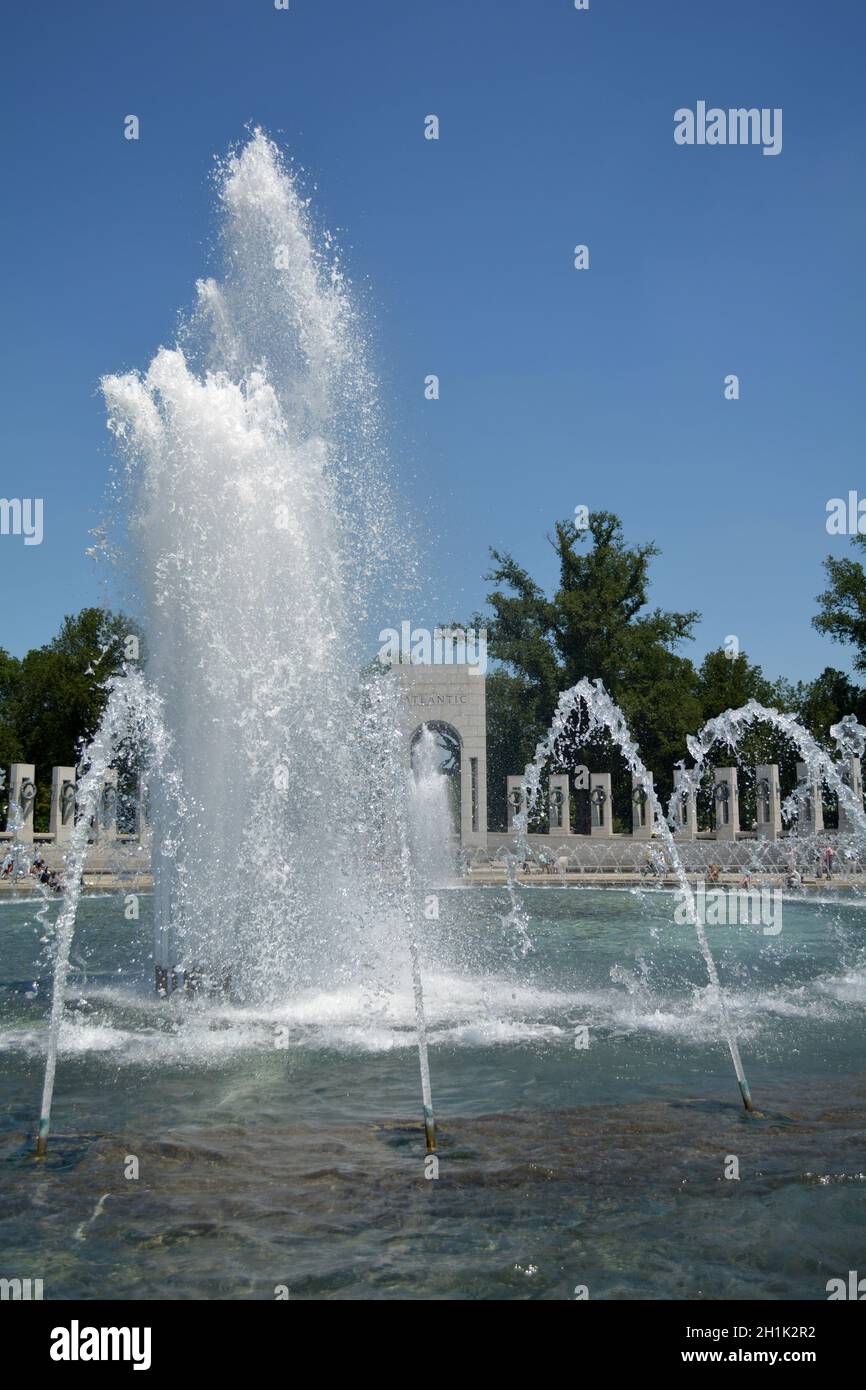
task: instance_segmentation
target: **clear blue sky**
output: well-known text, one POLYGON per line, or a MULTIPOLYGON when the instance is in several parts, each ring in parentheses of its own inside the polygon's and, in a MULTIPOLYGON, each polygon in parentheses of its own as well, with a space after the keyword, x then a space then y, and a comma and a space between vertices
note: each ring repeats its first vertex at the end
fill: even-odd
POLYGON ((143 4, 51 1, 8 8, 4 22, 4 432, 0 495, 45 498, 45 541, 39 548, 0 536, 0 645, 19 653, 52 637, 63 615, 101 598, 96 572, 84 553, 103 503, 109 448, 98 384, 101 373, 145 365, 192 299, 195 278, 213 269, 212 159, 258 122, 306 169, 322 222, 336 232, 373 315, 377 362, 409 505, 428 533, 437 610, 397 615, 421 621, 468 614, 482 602, 488 545, 509 549, 543 582, 555 578, 545 533, 580 502, 620 513, 629 539, 657 541, 652 602, 702 611, 695 658, 733 633, 770 675, 810 678, 828 663, 848 667, 847 652, 811 630, 824 556, 850 547, 824 530, 826 500, 866 486, 863 397, 866 6, 859 0, 727 0, 594 0, 583 14, 568 0, 293 0, 287 13, 265 0, 149 0, 143 4), (772 159, 756 148, 676 147, 672 113, 701 99, 720 106, 783 107, 783 153, 772 159), (572 247, 589 243, 591 271, 572 269, 572 247), (723 400, 725 374, 741 376, 741 400, 723 400), (424 401, 425 374, 440 374, 441 400, 424 401), (141 140, 123 139, 123 116, 140 116, 141 140), (439 143, 422 139, 428 112, 441 119, 439 143))

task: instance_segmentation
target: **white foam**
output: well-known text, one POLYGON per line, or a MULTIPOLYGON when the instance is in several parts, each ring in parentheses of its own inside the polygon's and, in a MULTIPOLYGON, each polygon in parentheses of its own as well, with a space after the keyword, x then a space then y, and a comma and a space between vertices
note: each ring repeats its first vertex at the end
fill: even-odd
MULTIPOLYGON (((384 1053, 415 1047, 414 1002, 407 982, 390 994, 376 994, 358 985, 307 992, 267 1006, 244 1006, 177 995, 168 1000, 100 984, 82 992, 88 1006, 67 1016, 60 1032, 60 1054, 67 1057, 109 1057, 121 1065, 220 1065, 245 1054, 273 1053, 281 1043, 289 1049, 310 1049, 344 1053, 384 1053)), ((577 1026, 588 1026, 596 1039, 654 1036, 692 1048, 717 1043, 723 1039, 716 1000, 708 985, 671 997, 651 991, 643 982, 571 990, 522 985, 503 977, 483 979, 442 972, 428 974, 426 991, 430 1044, 472 1049, 508 1046, 571 1047, 577 1026)), ((773 1029, 775 1020, 828 1023, 845 1021, 864 1001, 864 974, 854 970, 843 974, 823 976, 804 984, 727 991, 726 1002, 739 1039, 751 1041, 773 1029)), ((27 1025, 0 1031, 0 1050, 41 1056, 45 1042, 44 1026, 27 1025)))

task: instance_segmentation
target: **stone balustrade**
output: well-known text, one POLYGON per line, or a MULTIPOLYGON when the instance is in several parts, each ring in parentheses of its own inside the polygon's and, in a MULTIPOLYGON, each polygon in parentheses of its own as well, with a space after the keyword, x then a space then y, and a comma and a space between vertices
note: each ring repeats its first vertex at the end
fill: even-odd
MULTIPOLYGON (((707 790, 710 824, 708 830, 698 830, 698 791, 692 784, 688 768, 675 767, 673 777, 675 793, 672 806, 661 806, 663 816, 672 815, 671 828, 677 842, 707 840, 722 843, 759 839, 774 842, 784 837, 822 834, 824 830, 821 787, 805 764, 797 763, 797 784, 791 802, 795 812, 787 829, 783 827, 783 807, 778 764, 757 765, 754 770, 755 819, 750 828, 741 824, 740 768, 733 766, 711 768, 712 781, 707 790)), ((587 780, 582 769, 579 778, 557 772, 548 778, 548 836, 565 841, 625 839, 648 842, 657 832, 648 786, 656 787, 650 771, 645 778, 631 775, 631 832, 618 833, 613 830, 611 774, 590 772, 587 780), (576 829, 572 824, 572 797, 575 808, 576 829)), ((512 775, 507 778, 508 832, 512 833, 515 815, 526 810, 523 775, 512 775)), ((862 807, 863 787, 860 758, 848 757, 842 766, 842 778, 862 807)), ((841 803, 839 810, 839 835, 845 835, 853 829, 849 812, 841 803)), ((490 834, 487 841, 494 845, 499 836, 490 834)))
MULTIPOLYGON (((0 769, 0 792, 6 805, 6 828, 0 832, 0 858, 12 844, 23 847, 36 846, 40 852, 48 851, 49 862, 61 858, 71 840, 76 816, 76 769, 71 766, 55 766, 51 770, 48 832, 36 831, 34 824, 34 813, 38 792, 37 770, 34 764, 13 763, 6 774, 0 769)), ((140 846, 147 833, 143 797, 136 795, 133 830, 126 832, 118 831, 118 773, 111 768, 104 778, 89 834, 91 848, 88 859, 97 859, 117 847, 130 848, 140 846)))

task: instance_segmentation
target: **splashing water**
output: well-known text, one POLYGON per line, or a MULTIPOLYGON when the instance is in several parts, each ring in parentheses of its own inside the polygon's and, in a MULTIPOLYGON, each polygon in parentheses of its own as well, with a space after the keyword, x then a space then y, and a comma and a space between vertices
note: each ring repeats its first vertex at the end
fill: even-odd
POLYGON ((381 864, 400 865, 399 835, 381 829, 385 807, 403 773, 386 736, 384 705, 371 702, 360 679, 371 608, 381 597, 385 575, 405 576, 408 566, 377 451, 375 390, 365 363, 360 327, 339 264, 315 249, 305 204, 273 144, 259 132, 219 169, 226 276, 199 283, 198 307, 177 348, 159 350, 147 372, 105 379, 110 427, 125 453, 132 496, 131 534, 144 590, 149 676, 159 691, 193 817, 180 822, 154 787, 155 840, 172 848, 157 854, 157 963, 230 984, 237 999, 261 1001, 305 988, 337 987, 368 967, 372 950, 384 968, 394 930, 400 930, 399 872, 382 875, 381 864))
POLYGON ((154 692, 148 688, 139 672, 126 672, 106 682, 107 701, 96 735, 83 751, 79 764, 76 817, 65 865, 63 903, 54 931, 53 985, 45 1069, 36 1148, 37 1156, 43 1157, 47 1149, 60 1031, 65 1006, 67 977, 92 820, 95 816, 105 776, 123 748, 146 755, 159 774, 167 796, 177 790, 176 776, 168 765, 169 744, 163 726, 159 701, 154 692))
MULTIPOLYGON (((743 736, 752 725, 765 722, 791 740, 800 752, 810 778, 827 784, 838 796, 840 805, 849 813, 854 827, 854 836, 862 845, 866 845, 866 815, 839 768, 805 728, 794 717, 751 700, 739 709, 729 710, 707 722, 697 734, 687 739, 688 749, 696 764, 692 769, 683 769, 681 787, 695 793, 699 788, 712 749, 719 741, 736 751, 743 736)), ((850 715, 830 729, 841 756, 861 755, 866 747, 866 730, 850 715)), ((669 810, 669 820, 673 815, 674 800, 679 793, 675 791, 669 810)))
MULTIPOLYGON (((698 792, 711 750, 719 741, 736 750, 745 731, 757 723, 767 723, 791 739, 799 750, 810 775, 827 783, 851 817, 856 841, 866 847, 866 816, 839 768, 794 717, 766 707, 753 700, 738 710, 729 710, 706 723, 697 735, 686 740, 696 767, 682 771, 682 779, 673 792, 666 817, 650 777, 630 734, 623 714, 598 681, 583 679, 561 695, 548 734, 537 746, 535 756, 524 773, 525 808, 515 817, 518 856, 509 856, 509 891, 512 896, 512 915, 518 919, 514 865, 528 851, 527 824, 539 797, 541 768, 556 751, 563 736, 588 738, 605 729, 621 752, 629 769, 638 779, 652 810, 654 827, 664 844, 667 858, 677 878, 687 921, 694 926, 745 1107, 750 1112, 754 1107, 712 952, 672 830, 677 826, 675 808, 679 796, 698 792), (575 728, 575 716, 582 718, 575 728)), ((831 731, 841 755, 861 754, 866 746, 866 730, 850 715, 831 731)))
MULTIPOLYGON (((376 395, 357 312, 329 238, 314 237, 306 203, 273 144, 259 131, 217 170, 225 270, 222 277, 199 282, 197 306, 173 348, 161 348, 146 371, 105 378, 109 425, 123 458, 129 552, 148 648, 146 679, 133 670, 110 683, 104 721, 83 758, 66 893, 55 933, 54 988, 39 1135, 41 1153, 47 1140, 67 973, 88 836, 104 773, 125 743, 135 744, 150 775, 156 966, 230 992, 237 1003, 269 1007, 309 992, 361 985, 400 992, 408 972, 415 1022, 428 1149, 435 1146, 423 987, 419 888, 448 883, 453 869, 447 781, 436 766, 434 736, 423 734, 414 775, 407 777, 397 714, 397 682, 383 673, 362 676, 374 614, 387 606, 390 586, 405 587, 416 567, 382 462, 376 395)), ((527 827, 539 794, 541 768, 577 715, 587 736, 606 729, 643 787, 697 937, 745 1106, 753 1105, 712 953, 672 832, 622 713, 598 682, 582 681, 561 695, 549 733, 525 773, 526 808, 516 818, 517 854, 508 855, 509 931, 521 956, 533 949, 515 871, 528 851, 527 827)), ((765 719, 796 742, 811 772, 833 788, 865 843, 866 821, 838 768, 793 718, 752 703, 709 722, 688 745, 696 764, 682 785, 697 788, 715 742, 735 743, 750 724, 765 719)), ((866 731, 845 721, 836 731, 840 752, 863 751, 866 731)))
POLYGON ((413 751, 413 767, 410 774, 409 795, 412 858, 420 878, 427 888, 446 887, 455 881, 455 866, 453 848, 453 824, 450 801, 449 777, 441 771, 436 736, 425 724, 413 751))
POLYGON ((159 705, 161 735, 178 785, 159 773, 149 779, 154 885, 154 947, 158 978, 193 980, 206 990, 228 989, 237 1003, 274 1003, 307 990, 370 982, 400 990, 408 945, 428 1146, 433 1144, 433 1118, 405 778, 396 714, 397 682, 383 673, 362 677, 373 615, 416 566, 402 519, 398 526, 380 444, 375 384, 367 367, 361 323, 328 236, 314 240, 306 204, 274 144, 258 131, 217 169, 225 276, 199 282, 197 307, 173 348, 160 348, 147 370, 103 379, 109 424, 124 464, 118 487, 128 499, 125 535, 147 643, 147 684, 114 683, 100 731, 87 751, 66 896, 57 929, 54 992, 40 1142, 47 1130, 65 982, 90 818, 113 751, 149 699, 159 705))
POLYGON ((537 747, 534 759, 525 772, 526 809, 514 819, 519 839, 524 845, 528 820, 539 796, 541 767, 553 753, 575 714, 583 710, 587 718, 580 731, 588 737, 597 731, 606 730, 622 754, 629 768, 640 780, 653 814, 655 825, 664 842, 669 859, 679 882, 688 921, 694 926, 732 1061, 745 1108, 751 1112, 753 1105, 736 1038, 728 1014, 715 962, 703 924, 696 910, 694 897, 670 828, 666 820, 650 776, 641 759, 622 712, 605 690, 600 681, 592 682, 584 678, 569 690, 561 694, 548 734, 537 747))

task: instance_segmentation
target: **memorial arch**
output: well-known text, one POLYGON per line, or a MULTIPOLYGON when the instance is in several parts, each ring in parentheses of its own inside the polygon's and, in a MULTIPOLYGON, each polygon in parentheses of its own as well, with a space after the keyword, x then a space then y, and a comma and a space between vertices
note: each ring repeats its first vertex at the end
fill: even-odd
POLYGON ((487 796, 485 676, 469 665, 400 665, 393 667, 401 686, 400 721, 407 767, 411 762, 413 749, 425 724, 431 726, 446 756, 451 756, 457 764, 454 774, 459 780, 460 840, 463 847, 487 847, 487 796))

